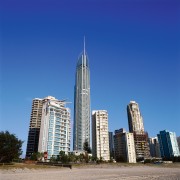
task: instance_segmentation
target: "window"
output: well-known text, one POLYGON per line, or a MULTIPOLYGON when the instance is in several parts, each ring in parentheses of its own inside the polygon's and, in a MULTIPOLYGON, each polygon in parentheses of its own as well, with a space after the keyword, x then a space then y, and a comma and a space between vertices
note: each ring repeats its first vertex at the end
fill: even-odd
POLYGON ((49 132, 48 135, 49 137, 53 136, 52 132, 49 132))
POLYGON ((50 146, 48 146, 49 151, 52 147, 50 146))

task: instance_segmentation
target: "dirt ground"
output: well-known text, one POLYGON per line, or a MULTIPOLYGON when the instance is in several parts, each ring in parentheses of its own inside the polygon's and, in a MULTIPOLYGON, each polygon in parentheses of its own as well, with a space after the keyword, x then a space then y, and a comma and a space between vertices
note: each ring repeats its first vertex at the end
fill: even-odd
POLYGON ((177 166, 167 167, 155 165, 151 166, 142 165, 136 166, 131 165, 127 166, 107 165, 95 165, 93 166, 76 166, 71 169, 69 168, 59 168, 55 167, 41 168, 26 168, 28 167, 21 168, 17 167, 19 168, 13 167, 15 168, 1 168, 0 171, 0 180, 142 180, 146 179, 147 180, 180 180, 180 166, 177 166))

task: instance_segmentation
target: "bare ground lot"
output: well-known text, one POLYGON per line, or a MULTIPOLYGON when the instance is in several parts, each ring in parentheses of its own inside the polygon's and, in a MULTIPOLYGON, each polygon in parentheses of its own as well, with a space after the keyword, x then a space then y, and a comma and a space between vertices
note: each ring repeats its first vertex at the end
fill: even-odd
POLYGON ((71 168, 50 167, 46 167, 31 165, 17 165, 13 167, 0 167, 0 180, 145 180, 143 179, 150 180, 180 180, 180 164, 164 165, 138 165, 116 164, 101 164, 99 165, 89 165, 73 166, 72 170, 71 168))

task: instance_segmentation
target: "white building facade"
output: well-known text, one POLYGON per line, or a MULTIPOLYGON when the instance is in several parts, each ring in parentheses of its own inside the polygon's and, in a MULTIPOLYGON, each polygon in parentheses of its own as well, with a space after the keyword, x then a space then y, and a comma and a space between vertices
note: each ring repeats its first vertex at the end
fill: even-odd
POLYGON ((127 162, 130 163, 136 163, 136 157, 135 146, 133 133, 126 132, 125 135, 126 144, 126 148, 127 162))
POLYGON ((109 143, 108 125, 108 114, 106 110, 94 110, 96 111, 92 111, 92 152, 93 156, 99 158, 99 159, 102 158, 102 160, 106 161, 110 160, 109 143))
POLYGON ((42 115, 40 133, 38 151, 41 152, 47 152, 48 158, 49 159, 53 156, 58 156, 60 151, 64 151, 67 154, 70 150, 70 136, 71 132, 70 119, 70 109, 65 107, 66 102, 58 100, 51 96, 47 96, 49 97, 44 98, 44 101, 42 109, 42 115))

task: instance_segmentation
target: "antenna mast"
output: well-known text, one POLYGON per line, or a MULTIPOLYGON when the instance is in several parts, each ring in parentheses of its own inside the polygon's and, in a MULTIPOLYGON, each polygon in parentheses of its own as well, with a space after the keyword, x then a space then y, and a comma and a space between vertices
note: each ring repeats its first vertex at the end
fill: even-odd
POLYGON ((85 55, 85 35, 84 37, 84 57, 85 55))

